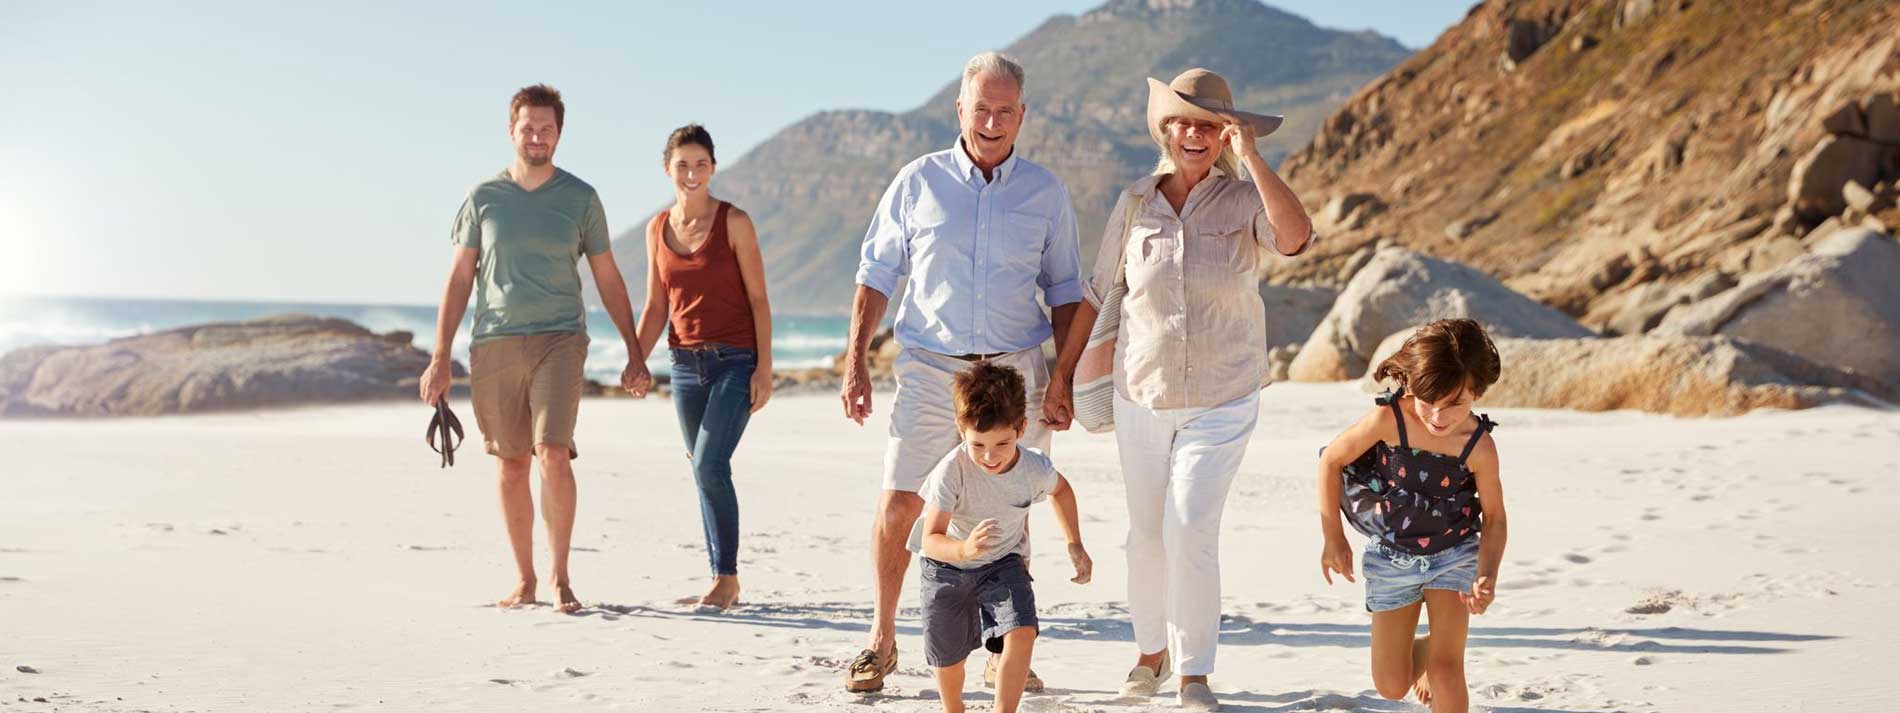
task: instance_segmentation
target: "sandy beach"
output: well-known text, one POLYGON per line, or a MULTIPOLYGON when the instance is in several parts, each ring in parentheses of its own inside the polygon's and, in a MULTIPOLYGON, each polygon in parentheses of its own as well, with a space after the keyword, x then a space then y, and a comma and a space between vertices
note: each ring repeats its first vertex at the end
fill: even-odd
MULTIPOLYGON (((901 668, 884 694, 861 697, 842 691, 842 667, 864 640, 871 601, 866 544, 891 395, 880 393, 873 423, 851 425, 830 395, 783 396, 755 418, 734 462, 743 515, 743 606, 726 615, 696 616, 679 598, 700 593, 708 575, 698 508, 669 403, 596 398, 583 404, 578 440, 581 505, 573 565, 577 593, 591 606, 577 616, 487 606, 513 584, 495 499, 493 465, 474 440, 447 471, 420 441, 428 409, 406 403, 152 419, 0 421, 0 450, 8 454, 0 527, 0 710, 199 711, 594 711, 938 710, 922 654, 912 593, 900 615, 901 668)), ((1889 562, 1887 516, 1900 502, 1900 413, 1845 407, 1716 419, 1495 409, 1512 533, 1496 606, 1473 622, 1469 671, 1475 705, 1497 711, 1861 711, 1891 708, 1890 692, 1870 686, 1900 664, 1900 569, 1889 562)), ((1264 393, 1262 419, 1225 516, 1225 617, 1215 688, 1231 711, 1341 710, 1422 711, 1422 706, 1378 699, 1367 674, 1367 634, 1360 585, 1327 586, 1319 576, 1313 453, 1371 401, 1346 384, 1278 385, 1264 393)), ((1134 653, 1124 607, 1124 507, 1112 436, 1059 435, 1053 457, 1078 490, 1096 582, 1072 585, 1048 508, 1035 512, 1037 594, 1044 626, 1034 665, 1050 689, 1026 700, 1025 711, 1170 710, 1172 693, 1141 704, 1113 698, 1134 653)))

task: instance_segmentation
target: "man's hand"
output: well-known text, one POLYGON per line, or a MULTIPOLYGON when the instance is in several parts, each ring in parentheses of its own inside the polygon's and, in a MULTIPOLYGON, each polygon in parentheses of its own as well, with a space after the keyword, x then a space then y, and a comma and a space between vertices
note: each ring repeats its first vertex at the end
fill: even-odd
POLYGON ((452 381, 451 362, 445 357, 432 359, 429 365, 421 377, 419 388, 419 396, 423 402, 432 406, 443 399, 450 388, 452 381))
POLYGON ((635 398, 644 398, 648 393, 652 384, 652 378, 649 370, 645 364, 631 359, 621 374, 621 387, 635 398))
POLYGON ((1071 581, 1078 584, 1088 584, 1092 578, 1092 560, 1080 542, 1068 544, 1068 553, 1076 572, 1076 576, 1071 581))
POLYGON ((872 412, 872 391, 865 358, 861 355, 847 355, 845 371, 841 385, 841 398, 845 417, 862 425, 872 412))
POLYGON ((1047 387, 1041 408, 1041 423, 1051 431, 1066 431, 1071 427, 1073 416, 1073 388, 1068 378, 1060 375, 1053 375, 1047 387))

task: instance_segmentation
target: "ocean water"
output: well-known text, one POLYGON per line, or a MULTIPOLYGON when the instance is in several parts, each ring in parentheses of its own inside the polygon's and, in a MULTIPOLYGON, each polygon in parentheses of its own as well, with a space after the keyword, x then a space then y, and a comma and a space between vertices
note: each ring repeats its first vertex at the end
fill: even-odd
MULTIPOLYGON (((323 304, 193 300, 0 296, 0 354, 19 347, 46 344, 85 345, 181 326, 213 322, 237 321, 272 315, 292 313, 347 319, 379 333, 400 330, 412 331, 419 349, 433 349, 435 305, 323 304)), ((849 319, 843 316, 774 315, 773 354, 776 368, 826 367, 846 343, 849 319)), ((586 372, 593 379, 615 383, 628 355, 606 312, 593 309, 586 315, 591 343, 586 372)), ((466 315, 453 348, 454 357, 466 364, 470 321, 466 315)), ((655 371, 671 366, 668 353, 663 343, 647 361, 655 371)))

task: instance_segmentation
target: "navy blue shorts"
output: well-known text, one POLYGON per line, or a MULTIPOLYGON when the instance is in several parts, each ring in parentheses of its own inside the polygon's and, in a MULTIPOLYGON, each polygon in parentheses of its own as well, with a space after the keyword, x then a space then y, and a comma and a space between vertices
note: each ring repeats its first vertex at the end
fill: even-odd
POLYGON ((1001 653, 1003 635, 1019 627, 1038 628, 1031 578, 1020 556, 1012 553, 997 561, 971 569, 963 569, 923 557, 920 594, 927 664, 937 668, 959 665, 978 647, 1001 653))

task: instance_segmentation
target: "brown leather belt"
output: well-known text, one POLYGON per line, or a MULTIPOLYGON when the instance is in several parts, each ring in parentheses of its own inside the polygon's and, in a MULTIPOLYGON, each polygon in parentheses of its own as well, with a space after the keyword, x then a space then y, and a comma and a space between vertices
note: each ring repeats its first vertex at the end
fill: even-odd
POLYGON ((956 359, 972 363, 991 360, 1009 354, 1009 352, 997 352, 999 353, 979 354, 947 355, 956 359))

